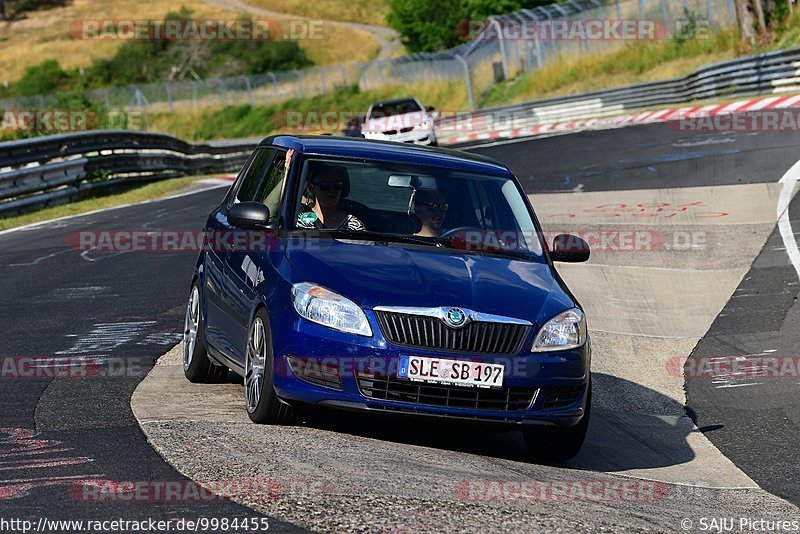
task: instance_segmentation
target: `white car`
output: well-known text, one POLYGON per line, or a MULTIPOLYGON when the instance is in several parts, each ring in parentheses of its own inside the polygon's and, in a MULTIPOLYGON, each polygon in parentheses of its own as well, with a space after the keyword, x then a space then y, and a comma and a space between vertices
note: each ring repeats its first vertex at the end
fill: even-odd
POLYGON ((370 139, 412 143, 433 146, 437 144, 434 128, 435 114, 432 107, 423 107, 416 98, 403 98, 374 103, 370 107, 361 130, 363 137, 370 139))

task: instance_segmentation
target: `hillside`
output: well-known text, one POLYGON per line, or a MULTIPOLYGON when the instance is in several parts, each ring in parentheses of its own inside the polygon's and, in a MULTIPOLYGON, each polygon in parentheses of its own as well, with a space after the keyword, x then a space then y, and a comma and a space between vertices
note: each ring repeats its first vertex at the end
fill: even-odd
MULTIPOLYGON (((191 10, 195 19, 235 20, 247 12, 242 2, 230 2, 195 0, 182 0, 178 2, 166 2, 155 0, 75 0, 66 6, 26 13, 23 19, 0 23, 0 80, 12 83, 20 78, 27 68, 49 59, 57 59, 64 68, 88 68, 94 59, 112 58, 123 40, 86 40, 74 38, 70 33, 71 26, 85 20, 149 20, 163 20, 166 14, 183 6, 191 10)), ((324 65, 353 61, 366 61, 374 58, 381 52, 383 44, 373 32, 324 21, 321 39, 301 39, 298 44, 315 64, 324 65)), ((271 17, 262 17, 280 22, 300 19, 300 14, 288 12, 271 17)), ((250 16, 263 18, 251 12, 250 16)))

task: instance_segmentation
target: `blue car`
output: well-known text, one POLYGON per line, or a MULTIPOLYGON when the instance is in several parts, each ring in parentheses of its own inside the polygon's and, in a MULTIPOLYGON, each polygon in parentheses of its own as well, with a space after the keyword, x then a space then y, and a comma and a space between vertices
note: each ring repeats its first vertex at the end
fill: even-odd
POLYGON ((243 377, 245 405, 250 419, 256 423, 289 424, 300 409, 314 407, 397 416, 446 419, 522 431, 531 452, 544 459, 559 461, 576 455, 584 440, 591 410, 590 345, 584 312, 555 269, 553 261, 585 261, 590 255, 585 240, 561 233, 548 248, 531 205, 509 168, 490 158, 452 150, 353 138, 279 135, 266 138, 258 145, 223 200, 207 217, 205 246, 196 264, 186 316, 183 366, 189 381, 209 383, 226 380, 229 370, 243 377))

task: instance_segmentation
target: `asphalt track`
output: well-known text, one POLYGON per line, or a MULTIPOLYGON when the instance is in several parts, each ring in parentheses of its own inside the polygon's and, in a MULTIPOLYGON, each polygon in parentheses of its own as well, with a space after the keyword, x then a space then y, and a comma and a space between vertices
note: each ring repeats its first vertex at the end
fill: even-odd
MULTIPOLYGON (((186 480, 151 448, 130 410, 130 396, 156 359, 180 338, 185 295, 194 253, 80 254, 65 246, 69 232, 87 229, 198 229, 223 190, 218 190, 85 216, 0 235, 0 292, 3 296, 0 357, 90 357, 130 361, 129 369, 120 375, 82 379, 41 379, 3 374, 0 401, 4 407, 0 423, 7 435, 0 444, 5 453, 25 453, 30 440, 49 440, 35 459, 11 456, 0 467, 0 516, 84 519, 257 516, 257 512, 229 502, 88 503, 69 491, 75 480, 186 480)), ((796 161, 799 136, 789 132, 691 135, 659 124, 604 132, 594 132, 469 148, 507 162, 530 192, 572 207, 583 201, 567 192, 606 193, 719 186, 773 184, 796 161)), ((713 444, 761 487, 797 505, 797 380, 773 380, 754 387, 715 389, 710 382, 687 380, 688 411, 713 444)), ((697 347, 686 345, 693 356, 715 354, 757 354, 768 348, 797 355, 797 279, 774 234, 760 252, 775 220, 714 226, 710 247, 720 246, 719 262, 737 260, 746 269, 757 255, 754 290, 780 295, 758 299, 765 312, 753 315, 752 308, 727 299, 743 277, 736 270, 734 285, 718 306, 726 311, 688 337, 703 338, 697 347), (731 242, 741 232, 749 233, 750 243, 737 254, 731 242), (723 352, 712 343, 725 343, 723 352)), ((457 444, 470 435, 435 428, 418 438, 408 435, 409 428, 368 430, 322 421, 296 429, 286 439, 299 448, 308 439, 318 439, 330 450, 344 450, 357 441, 388 453, 373 460, 383 462, 386 471, 407 482, 406 491, 438 495, 421 474, 410 482, 401 476, 408 458, 390 453, 393 443, 440 449, 443 456, 466 452, 486 479, 496 471, 537 479, 606 477, 574 468, 596 469, 596 463, 569 468, 503 463, 519 454, 518 446, 499 437, 457 444)), ((678 524, 656 519, 661 514, 677 518, 688 495, 677 493, 659 503, 646 505, 568 507, 563 511, 537 503, 516 511, 539 519, 540 528, 594 527, 677 530, 678 524)), ((742 493, 722 489, 693 492, 693 512, 711 514, 756 507, 785 517, 798 512, 762 492, 742 493)), ((152 424, 147 437, 167 440, 178 428, 193 436, 195 445, 225 434, 224 424, 152 424)), ((337 528, 355 529, 359 517, 377 521, 390 510, 359 501, 357 493, 329 503, 359 512, 337 528)), ((183 472, 214 471, 209 449, 168 459, 183 472)), ((430 513, 412 517, 423 530, 458 528, 430 513)), ((475 508, 488 523, 471 526, 512 528, 516 525, 482 506, 475 508)), ((599 372, 609 394, 630 388, 634 381, 599 372)), ((234 433, 222 453, 236 464, 255 459, 229 444, 242 436, 234 433)), ((326 476, 310 463, 293 463, 295 476, 326 476)), ((614 466, 611 458, 601 471, 622 472, 632 468, 670 468, 653 461, 643 466, 614 466)), ((462 501, 459 509, 443 505, 441 513, 468 518, 468 509, 462 501)), ((673 261, 698 262, 690 251, 676 252, 673 261)), ((657 270, 659 255, 636 258, 657 270)), ((596 221, 600 226, 620 222, 624 214, 596 221)), ((686 293, 703 300, 702 284, 686 293)), ((615 336, 613 324, 597 338, 615 336)), ((220 396, 232 394, 238 386, 231 384, 220 396)), ((570 216, 555 222, 568 225, 574 218, 570 216)), ((671 408, 683 411, 679 397, 671 408)), ((340 452, 340 460, 359 461, 340 452)), ((689 463, 693 452, 681 451, 689 463)), ((652 393, 653 404, 665 401, 652 393)), ((272 518, 271 529, 283 525, 272 518)), ((228 414, 242 407, 230 404, 228 414)), ((620 400, 606 397, 609 406, 620 400)), ((544 214, 551 206, 537 207, 544 214)), ((463 476, 476 476, 466 468, 463 476)))

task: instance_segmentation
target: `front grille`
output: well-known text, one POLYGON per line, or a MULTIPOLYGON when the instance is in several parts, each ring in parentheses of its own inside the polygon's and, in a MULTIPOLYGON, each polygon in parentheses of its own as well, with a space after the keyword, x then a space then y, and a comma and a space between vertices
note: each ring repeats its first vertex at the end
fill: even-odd
POLYGON ((415 128, 413 127, 405 127, 400 129, 400 133, 407 133, 413 130, 415 128))
POLYGON ((543 399, 541 409, 546 410, 568 407, 576 402, 580 396, 583 390, 583 386, 575 386, 577 387, 544 388, 541 395, 543 399))
POLYGON ((286 358, 292 371, 300 380, 319 386, 339 390, 343 389, 340 372, 338 367, 317 360, 312 358, 306 359, 290 356, 286 358))
POLYGON ((384 131, 382 132, 386 135, 393 135, 397 134, 397 130, 386 130, 388 131, 384 131))
POLYGON ((528 388, 508 387, 492 389, 485 389, 448 385, 427 384, 394 378, 364 374, 356 372, 356 376, 360 392, 370 399, 411 403, 422 405, 492 411, 520 411, 528 409, 536 398, 537 388, 528 388))
POLYGON ((380 311, 375 311, 384 337, 392 343, 405 346, 435 349, 456 352, 495 354, 513 354, 519 351, 529 331, 530 326, 508 323, 472 322, 459 329, 450 328, 439 319, 435 317, 380 311))

